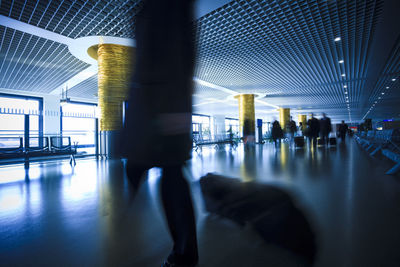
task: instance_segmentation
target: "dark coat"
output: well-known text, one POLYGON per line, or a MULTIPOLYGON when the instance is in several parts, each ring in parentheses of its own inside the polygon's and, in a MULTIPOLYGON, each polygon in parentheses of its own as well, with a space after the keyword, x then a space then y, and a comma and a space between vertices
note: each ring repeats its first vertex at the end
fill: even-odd
POLYGON ((274 121, 272 125, 271 136, 273 140, 277 140, 278 139, 283 138, 283 131, 278 121, 274 121))
POLYGON ((155 166, 178 165, 189 159, 192 146, 191 131, 192 99, 192 80, 194 68, 194 54, 192 15, 192 7, 193 1, 181 0, 166 1, 158 0, 146 0, 142 10, 136 17, 136 60, 126 115, 126 126, 124 131, 125 141, 124 146, 129 163, 155 166))
POLYGON ((326 117, 325 118, 321 118, 319 122, 320 124, 320 130, 321 134, 326 136, 327 135, 331 132, 332 129, 331 122, 330 118, 326 117))
POLYGON ((311 137, 318 137, 320 131, 320 127, 318 119, 314 118, 312 118, 308 120, 307 124, 309 128, 308 129, 308 136, 311 137))
POLYGON ((288 132, 294 134, 297 130, 296 124, 295 121, 291 120, 287 123, 287 127, 286 128, 288 132))
POLYGON ((348 130, 348 125, 344 123, 342 124, 340 124, 339 127, 338 132, 339 130, 339 135, 342 137, 344 137, 346 134, 348 130))

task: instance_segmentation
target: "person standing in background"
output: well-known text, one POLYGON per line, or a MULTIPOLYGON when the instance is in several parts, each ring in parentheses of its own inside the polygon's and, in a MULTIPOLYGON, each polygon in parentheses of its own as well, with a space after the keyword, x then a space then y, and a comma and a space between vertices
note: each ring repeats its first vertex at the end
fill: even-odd
POLYGON ((292 143, 293 143, 294 139, 294 135, 297 130, 296 124, 294 120, 293 122, 292 116, 290 116, 290 120, 288 122, 286 126, 286 131, 288 135, 289 139, 289 142, 292 143))
POLYGON ((345 142, 345 140, 346 134, 348 130, 348 126, 342 119, 342 123, 339 126, 338 132, 339 130, 339 135, 343 143, 345 142))
POLYGON ((275 144, 275 146, 278 146, 278 141, 280 144, 280 142, 283 137, 283 131, 281 127, 279 122, 276 120, 275 120, 272 125, 271 134, 271 136, 275 144))

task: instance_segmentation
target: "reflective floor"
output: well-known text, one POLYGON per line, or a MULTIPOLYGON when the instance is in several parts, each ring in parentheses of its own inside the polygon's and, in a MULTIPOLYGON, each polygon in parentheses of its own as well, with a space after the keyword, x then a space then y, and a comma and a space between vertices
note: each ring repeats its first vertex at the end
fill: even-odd
MULTIPOLYGON (((235 150, 217 150, 205 147, 201 153, 193 152, 193 158, 185 170, 190 181, 196 209, 200 259, 200 266, 307 266, 300 258, 285 249, 266 243, 248 226, 240 227, 231 221, 207 214, 204 210, 198 179, 210 171, 249 181, 278 185, 290 191, 304 207, 318 235, 319 250, 315 266, 400 266, 400 177, 383 175, 391 166, 391 162, 371 158, 349 139, 346 145, 340 144, 335 148, 295 149, 284 144, 277 148, 273 144, 257 145, 254 150, 246 150, 240 146, 235 150)), ((170 250, 171 242, 163 218, 158 191, 160 170, 155 168, 150 170, 148 179, 134 198, 130 191, 120 161, 97 161, 93 159, 80 159, 74 169, 65 161, 34 164, 26 172, 23 165, 5 166, 0 167, 0 266, 159 266, 170 250)))

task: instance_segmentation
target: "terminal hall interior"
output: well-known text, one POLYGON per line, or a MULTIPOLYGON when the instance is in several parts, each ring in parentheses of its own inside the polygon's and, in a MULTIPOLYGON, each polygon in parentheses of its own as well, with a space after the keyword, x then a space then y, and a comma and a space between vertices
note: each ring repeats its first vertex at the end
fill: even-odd
POLYGON ((394 0, 125 0, 0 0, 0 266, 199 266, 203 267, 294 266, 372 266, 400 266, 400 36, 400 0, 394 0), (150 156, 164 161, 142 164, 150 156), (189 5, 194 3, 192 16, 189 5), (161 113, 166 108, 172 113, 161 113))

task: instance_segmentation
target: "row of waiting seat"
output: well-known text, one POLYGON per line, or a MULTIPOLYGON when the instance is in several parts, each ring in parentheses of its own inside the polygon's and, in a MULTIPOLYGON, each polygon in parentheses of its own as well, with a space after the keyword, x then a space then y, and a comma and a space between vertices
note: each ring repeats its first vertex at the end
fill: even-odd
POLYGON ((197 135, 193 135, 193 148, 196 152, 201 151, 203 146, 213 146, 217 149, 219 149, 225 146, 225 145, 229 145, 231 149, 235 149, 238 145, 239 139, 237 138, 221 136, 209 140, 205 140, 201 137, 197 135))
POLYGON ((395 164, 391 169, 386 172, 386 174, 396 174, 400 169, 400 129, 392 129, 388 130, 377 130, 365 132, 360 132, 362 133, 356 135, 356 140, 360 145, 363 148, 372 156, 376 156, 380 153, 395 163, 395 164))
POLYGON ((0 159, 5 159, 35 157, 43 156, 64 155, 71 155, 70 164, 75 163, 76 145, 72 145, 70 136, 53 136, 31 137, 27 141, 22 137, 2 136, 0 139, 0 159))

